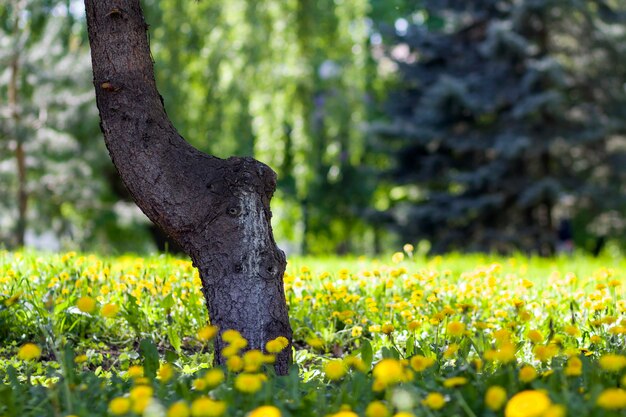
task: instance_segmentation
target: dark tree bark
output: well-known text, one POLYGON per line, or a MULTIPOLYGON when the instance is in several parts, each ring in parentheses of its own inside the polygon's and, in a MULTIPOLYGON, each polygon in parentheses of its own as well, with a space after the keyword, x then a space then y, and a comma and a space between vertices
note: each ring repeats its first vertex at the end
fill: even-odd
MULTIPOLYGON (((185 249, 199 270, 211 322, 222 330, 236 329, 249 341, 249 348, 263 349, 267 341, 282 335, 290 341, 290 346, 277 356, 275 367, 279 374, 287 373, 291 360, 291 334, 282 278, 286 262, 284 253, 276 247, 271 228, 269 203, 275 189, 276 175, 269 167, 251 158, 230 158, 225 160, 204 154, 189 145, 177 132, 166 115, 161 98, 156 88, 145 20, 138 0, 85 0, 97 103, 101 119, 101 126, 109 153, 125 184, 137 204, 148 217, 185 249)), ((223 363, 221 337, 216 339, 216 363, 223 363)))
MULTIPOLYGON (((8 100, 13 128, 15 144, 15 155, 17 178, 17 193, 16 197, 18 212, 15 233, 15 243, 18 248, 23 247, 25 242, 25 234, 27 223, 27 212, 28 202, 26 164, 26 159, 24 149, 22 136, 19 132, 20 115, 19 104, 18 81, 20 69, 20 51, 17 41, 10 64, 10 76, 8 88, 8 100)), ((20 30, 19 23, 19 17, 22 12, 22 4, 14 1, 13 6, 14 21, 13 19, 13 34, 17 35, 20 30)))

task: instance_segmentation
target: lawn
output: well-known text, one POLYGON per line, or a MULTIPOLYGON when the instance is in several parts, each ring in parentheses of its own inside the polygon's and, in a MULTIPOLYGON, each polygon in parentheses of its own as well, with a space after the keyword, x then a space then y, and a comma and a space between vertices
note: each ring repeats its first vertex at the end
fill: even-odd
POLYGON ((626 416, 626 301, 624 290, 625 261, 618 258, 564 257, 553 259, 456 255, 430 258, 414 255, 410 245, 403 251, 379 259, 291 258, 284 281, 294 335, 294 366, 289 376, 275 377, 271 365, 273 354, 285 346, 280 339, 270 342, 265 352, 244 350, 246 342, 235 332, 227 332, 229 364, 222 368, 212 368, 212 339, 217 331, 209 323, 197 273, 189 261, 168 256, 103 258, 95 255, 0 252, 0 416, 224 416, 408 417, 463 416, 549 417, 626 416))

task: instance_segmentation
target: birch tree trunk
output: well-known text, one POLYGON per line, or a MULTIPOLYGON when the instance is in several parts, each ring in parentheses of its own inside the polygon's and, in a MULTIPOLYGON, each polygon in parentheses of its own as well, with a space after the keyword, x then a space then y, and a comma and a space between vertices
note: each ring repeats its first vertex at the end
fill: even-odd
MULTIPOLYGON (((235 328, 249 341, 249 348, 263 349, 267 341, 282 335, 290 341, 290 346, 277 356, 275 367, 278 374, 287 374, 291 359, 291 333, 283 285, 283 277, 286 261, 284 253, 278 249, 272 234, 270 204, 276 182, 275 173, 267 166, 251 158, 231 158, 224 160, 200 152, 187 143, 177 132, 166 115, 161 98, 156 88, 145 20, 138 0, 85 0, 86 12, 97 102, 105 141, 111 157, 123 181, 141 210, 185 250, 199 270, 211 322, 222 331, 235 328)), ((216 363, 223 363, 221 337, 216 340, 216 363)))

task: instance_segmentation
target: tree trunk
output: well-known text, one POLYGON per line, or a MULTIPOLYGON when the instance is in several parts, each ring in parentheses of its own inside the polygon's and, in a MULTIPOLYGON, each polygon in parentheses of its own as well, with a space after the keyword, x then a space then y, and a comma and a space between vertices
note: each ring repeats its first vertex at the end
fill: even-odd
POLYGON ((14 12, 13 33, 18 39, 15 43, 13 54, 10 65, 10 78, 8 88, 8 100, 13 128, 15 144, 15 155, 17 178, 17 193, 16 197, 18 214, 15 232, 15 243, 18 248, 24 246, 27 221, 27 207, 28 203, 26 167, 24 150, 21 135, 19 131, 20 115, 19 108, 18 85, 20 51, 19 44, 19 17, 22 12, 22 3, 18 1, 13 3, 14 12))
MULTIPOLYGON (((178 134, 166 115, 161 98, 156 88, 147 34, 147 26, 138 0, 85 0, 97 103, 100 112, 101 126, 109 153, 123 181, 137 204, 148 217, 183 247, 199 270, 211 322, 222 331, 235 328, 249 341, 249 348, 263 349, 267 341, 280 336, 286 337, 290 344, 277 358, 275 366, 277 373, 286 374, 291 363, 291 333, 283 285, 283 275, 286 263, 285 254, 276 246, 271 229, 269 203, 275 189, 276 175, 269 167, 251 158, 230 158, 225 160, 204 154, 191 146, 178 134)), ((225 360, 220 354, 223 344, 218 336, 215 345, 217 365, 225 360)))

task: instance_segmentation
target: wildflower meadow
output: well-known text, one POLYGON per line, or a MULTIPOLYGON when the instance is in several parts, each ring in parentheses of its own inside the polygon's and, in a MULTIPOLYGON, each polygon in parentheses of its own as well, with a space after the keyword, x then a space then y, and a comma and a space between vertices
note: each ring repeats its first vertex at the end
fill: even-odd
POLYGON ((237 331, 224 331, 226 366, 213 367, 213 342, 219 331, 209 323, 197 272, 188 261, 168 256, 107 258, 71 253, 54 255, 31 252, 0 252, 0 416, 130 416, 205 417, 233 416, 400 417, 545 417, 626 416, 626 301, 623 282, 626 262, 618 258, 588 258, 581 256, 544 259, 519 256, 504 258, 476 255, 418 256, 410 244, 402 251, 383 258, 325 259, 302 258, 290 260, 284 278, 293 335, 294 364, 288 376, 276 376, 271 365, 275 354, 288 347, 283 337, 268 342, 264 350, 247 350, 247 342, 237 331))

